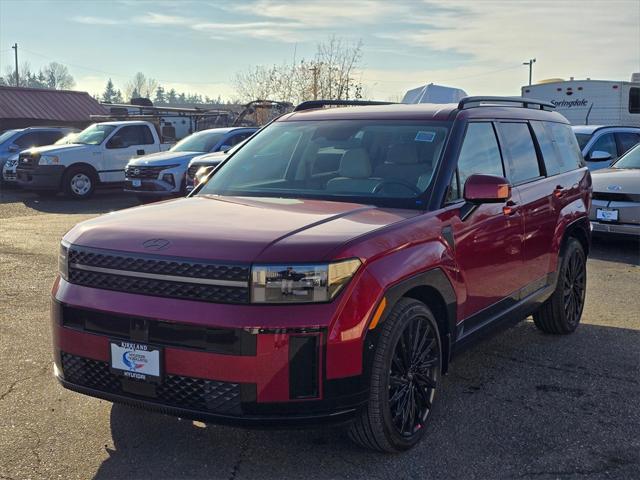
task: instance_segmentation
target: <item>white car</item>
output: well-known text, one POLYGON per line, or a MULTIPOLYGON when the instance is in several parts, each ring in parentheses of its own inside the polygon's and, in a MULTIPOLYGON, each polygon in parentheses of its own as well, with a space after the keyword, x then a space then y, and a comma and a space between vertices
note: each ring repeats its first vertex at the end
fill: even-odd
POLYGON ((98 184, 114 184, 123 183, 125 179, 125 167, 131 158, 167 150, 170 145, 162 143, 154 124, 144 121, 116 121, 96 123, 88 127, 71 140, 74 143, 34 148, 20 153, 16 172, 18 184, 22 187, 40 194, 49 195, 62 191, 71 198, 81 199, 90 197, 98 184))
POLYGON ((609 167, 614 162, 627 151, 640 142, 640 128, 634 127, 598 126, 592 125, 572 126, 588 168, 592 171, 609 167))

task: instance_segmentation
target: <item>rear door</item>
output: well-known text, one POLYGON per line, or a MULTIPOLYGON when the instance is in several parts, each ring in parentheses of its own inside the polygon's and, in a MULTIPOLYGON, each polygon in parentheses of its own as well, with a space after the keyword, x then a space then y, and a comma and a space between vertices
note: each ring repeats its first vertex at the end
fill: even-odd
POLYGON ((125 179, 124 170, 129 160, 136 157, 144 155, 153 151, 153 147, 155 143, 154 138, 149 126, 145 125, 130 125, 122 127, 115 132, 106 143, 106 151, 102 158, 98 171, 102 182, 123 182, 125 179))
MULTIPOLYGON (((479 206, 466 216, 461 209, 459 218, 452 222, 456 259, 467 289, 466 299, 461 306, 460 318, 465 319, 464 328, 467 333, 490 319, 492 315, 506 308, 517 299, 513 296, 524 284, 522 278, 522 238, 524 233, 522 215, 517 209, 505 211, 506 203, 486 203, 479 206)), ((503 161, 492 122, 470 122, 467 128, 458 159, 456 176, 453 180, 447 203, 462 201, 463 197, 464 181, 473 174, 486 174, 505 177, 503 161)), ((510 202, 518 203, 518 193, 515 192, 510 202)))

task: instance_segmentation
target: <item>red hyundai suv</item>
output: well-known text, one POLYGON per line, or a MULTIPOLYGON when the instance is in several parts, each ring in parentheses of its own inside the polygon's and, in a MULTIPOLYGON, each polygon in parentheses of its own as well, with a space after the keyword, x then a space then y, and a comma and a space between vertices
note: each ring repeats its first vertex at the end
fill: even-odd
POLYGON ((533 315, 535 325, 546 333, 571 333, 580 322, 586 287, 586 258, 590 244, 589 212, 591 180, 568 122, 545 103, 521 98, 469 97, 453 105, 381 105, 323 108, 327 102, 305 103, 263 129, 233 154, 188 198, 125 210, 81 223, 63 237, 60 254, 60 275, 54 284, 52 313, 56 376, 64 387, 89 395, 188 418, 241 425, 288 425, 347 422, 352 439, 365 447, 392 452, 410 449, 423 436, 442 377, 456 353, 497 326, 533 315))

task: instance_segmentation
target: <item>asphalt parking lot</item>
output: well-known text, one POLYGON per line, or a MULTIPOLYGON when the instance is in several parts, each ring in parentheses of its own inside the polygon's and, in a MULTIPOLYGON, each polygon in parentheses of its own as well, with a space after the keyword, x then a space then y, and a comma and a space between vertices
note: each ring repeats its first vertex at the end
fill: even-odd
POLYGON ((332 430, 298 431, 254 431, 204 425, 116 405, 63 390, 52 377, 49 319, 49 291, 56 273, 59 238, 76 223, 101 213, 137 205, 136 199, 117 192, 100 192, 88 202, 73 202, 62 198, 42 200, 33 195, 16 191, 0 192, 0 479, 214 478, 225 479, 260 478, 362 478, 559 479, 640 478, 640 243, 597 239, 588 264, 588 291, 583 323, 571 336, 549 336, 539 333, 528 320, 458 357, 443 383, 438 406, 424 442, 411 452, 395 456, 370 453, 353 446, 341 432, 332 430))

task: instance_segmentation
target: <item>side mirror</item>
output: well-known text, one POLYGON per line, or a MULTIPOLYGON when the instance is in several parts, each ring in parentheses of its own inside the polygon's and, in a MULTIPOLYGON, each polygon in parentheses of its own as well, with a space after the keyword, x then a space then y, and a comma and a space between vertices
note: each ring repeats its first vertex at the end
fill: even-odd
POLYGON ((497 176, 479 174, 475 174, 468 177, 464 185, 464 199, 469 202, 477 204, 486 203, 501 203, 510 199, 511 195, 511 186, 507 179, 497 176))
POLYGON ((612 157, 610 153, 603 151, 593 151, 589 156, 589 161, 599 162, 602 161, 607 161, 612 159, 612 157))
POLYGON ((19 146, 15 144, 11 144, 8 148, 8 151, 11 153, 15 153, 19 151, 19 146))
POLYGON ((122 137, 118 135, 114 135, 109 141, 107 147, 111 149, 115 149, 122 148, 124 147, 124 143, 122 137))

